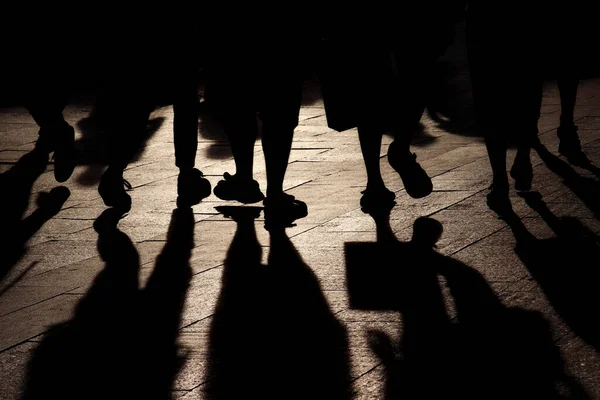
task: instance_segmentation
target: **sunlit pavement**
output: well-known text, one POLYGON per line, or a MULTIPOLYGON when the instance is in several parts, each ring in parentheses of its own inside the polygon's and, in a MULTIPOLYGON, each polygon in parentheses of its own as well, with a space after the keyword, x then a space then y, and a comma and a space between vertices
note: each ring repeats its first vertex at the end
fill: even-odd
MULTIPOLYGON (((588 270, 577 257, 561 271, 536 271, 515 250, 516 241, 508 225, 485 206, 485 197, 490 181, 490 170, 482 138, 463 132, 448 132, 446 123, 423 117, 424 132, 417 137, 413 148, 421 164, 433 178, 434 192, 423 200, 409 198, 397 174, 390 167, 385 156, 391 138, 385 137, 381 163, 385 183, 398 195, 389 222, 399 241, 410 240, 415 218, 428 215, 442 223, 444 230, 435 250, 477 271, 505 307, 539 311, 548 324, 552 342, 564 362, 557 363, 560 373, 571 377, 592 398, 600 398, 600 363, 597 332, 591 326, 598 313, 600 291, 593 292, 599 259, 589 260, 588 270)), ((349 377, 354 398, 385 398, 384 391, 394 377, 373 348, 368 332, 380 331, 397 344, 403 333, 401 310, 371 310, 351 304, 345 252, 348 243, 376 241, 374 219, 360 210, 359 200, 366 181, 356 129, 340 133, 328 128, 317 87, 309 81, 286 177, 286 190, 308 204, 309 214, 286 231, 306 266, 314 273, 333 319, 345 329, 349 351, 349 377)), ((98 234, 91 225, 106 208, 96 190, 104 165, 93 163, 99 140, 85 127, 93 104, 70 104, 65 111, 66 120, 76 129, 78 147, 89 164, 78 166, 70 180, 64 184, 72 193, 57 214, 42 225, 26 243, 23 255, 9 267, 0 283, 0 399, 20 399, 26 382, 35 382, 35 375, 27 374, 48 329, 73 318, 108 262, 99 255, 98 234)), ((194 245, 190 260, 192 273, 180 317, 177 341, 184 362, 171 384, 174 397, 206 398, 206 382, 212 378, 210 367, 211 329, 223 283, 224 260, 236 229, 236 222, 217 212, 217 206, 238 204, 225 202, 212 195, 194 207, 194 245)), ((152 132, 139 156, 124 173, 132 186, 133 209, 119 222, 118 228, 131 239, 140 258, 139 287, 144 288, 166 243, 168 229, 176 203, 177 170, 174 164, 171 106, 156 109, 148 126, 152 132)), ((560 230, 551 216, 576 218, 585 239, 597 245, 600 228, 598 213, 600 181, 593 171, 569 165, 561 156, 551 170, 535 152, 533 185, 547 206, 544 212, 532 208, 513 191, 510 196, 515 210, 529 231, 540 240, 560 239, 574 232, 560 230)), ((24 108, 0 108, 0 172, 6 174, 20 158, 34 148, 38 128, 24 108)), ((201 115, 197 166, 215 186, 224 171, 233 172, 234 166, 228 144, 215 122, 201 115)), ((584 151, 600 167, 600 79, 581 83, 576 118, 584 151)), ((550 152, 557 156, 560 105, 555 84, 546 85, 539 137, 550 152)), ((50 164, 33 184, 24 219, 38 208, 37 195, 57 187, 50 164)), ((446 276, 438 276, 451 323, 461 325, 459 303, 446 276)), ((268 262, 270 242, 262 214, 255 224, 264 264, 268 262)), ((261 148, 257 142, 255 176, 263 189, 267 186, 261 148)), ((518 324, 507 330, 509 344, 522 334, 518 324)), ((298 310, 282 305, 288 326, 298 310)), ((390 268, 406 268, 401 257, 390 261, 390 268)), ((486 342, 491 358, 499 342, 486 342)), ((248 309, 260 322, 262 309, 248 309)), ((3 248, 2 254, 12 254, 16 249, 3 248)), ((124 336, 123 342, 139 339, 124 336)), ((398 291, 407 283, 399 282, 398 291)))

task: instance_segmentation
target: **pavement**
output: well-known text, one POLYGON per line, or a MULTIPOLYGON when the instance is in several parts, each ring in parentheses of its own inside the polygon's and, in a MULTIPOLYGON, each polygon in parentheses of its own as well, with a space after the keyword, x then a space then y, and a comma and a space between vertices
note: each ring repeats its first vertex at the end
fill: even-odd
MULTIPOLYGON (((600 331, 594 319, 599 310, 600 178, 597 169, 575 167, 558 155, 559 96, 553 81, 545 86, 539 137, 549 153, 534 156, 534 189, 542 197, 510 195, 521 224, 502 221, 484 204, 491 173, 482 138, 444 118, 422 117, 423 130, 412 145, 420 163, 433 178, 434 192, 421 200, 409 197, 385 156, 391 139, 385 136, 381 156, 382 173, 387 186, 396 192, 396 204, 389 216, 389 227, 397 239, 391 247, 377 247, 387 232, 358 206, 366 180, 356 129, 339 133, 328 128, 316 83, 308 80, 285 183, 286 190, 308 204, 309 214, 283 234, 266 232, 262 214, 253 222, 225 217, 216 207, 240 205, 211 196, 193 207, 193 216, 175 212, 177 173, 173 157, 172 106, 161 107, 151 115, 146 143, 124 174, 132 185, 133 208, 118 224, 119 231, 97 232, 92 225, 106 209, 96 190, 104 166, 102 135, 91 128, 93 101, 72 102, 65 110, 65 120, 75 127, 77 144, 83 160, 65 186, 71 192, 58 211, 44 208, 44 195, 60 185, 54 180, 51 163, 39 174, 29 169, 29 181, 0 195, 14 198, 18 207, 9 211, 18 222, 14 231, 3 230, 3 269, 0 281, 0 399, 39 398, 94 398, 111 392, 113 398, 352 398, 356 399, 429 398, 437 391, 481 398, 600 398, 600 331), (429 217, 441 223, 443 231, 435 248, 421 249, 410 242, 416 218, 429 217)), ((0 108, 0 175, 5 182, 34 147, 38 129, 24 107, 0 108)), ((196 163, 215 187, 224 171, 233 171, 231 152, 224 134, 208 114, 199 116, 200 142, 196 163)), ((600 167, 600 78, 582 81, 577 100, 576 121, 585 153, 600 167)), ((454 81, 465 84, 466 66, 450 52, 445 60, 454 66, 454 81)), ((255 176, 264 190, 267 185, 261 147, 257 142, 255 176)), ((468 101, 445 108, 451 118, 468 119, 468 101)), ((445 98, 468 98, 468 92, 450 85, 445 98)))

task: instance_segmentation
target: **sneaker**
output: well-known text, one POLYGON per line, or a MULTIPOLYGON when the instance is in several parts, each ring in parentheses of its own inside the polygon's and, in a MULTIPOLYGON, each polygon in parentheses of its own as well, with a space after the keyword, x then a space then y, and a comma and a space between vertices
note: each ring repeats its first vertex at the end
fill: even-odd
POLYGON ((178 178, 177 191, 178 195, 177 202, 178 206, 187 207, 198 204, 203 199, 207 197, 211 194, 211 183, 203 176, 202 172, 195 168, 193 169, 180 171, 178 178))
POLYGON ((264 193, 262 193, 256 180, 244 180, 237 178, 237 176, 225 172, 223 176, 225 178, 218 182, 213 192, 220 200, 234 200, 246 204, 255 203, 265 199, 264 193))
POLYGON ((433 187, 431 179, 423 168, 416 161, 416 154, 408 152, 405 155, 400 153, 399 149, 397 147, 396 142, 392 142, 389 147, 388 154, 388 162, 400 176, 403 182, 406 191, 412 198, 422 198, 427 196, 432 193, 433 187))

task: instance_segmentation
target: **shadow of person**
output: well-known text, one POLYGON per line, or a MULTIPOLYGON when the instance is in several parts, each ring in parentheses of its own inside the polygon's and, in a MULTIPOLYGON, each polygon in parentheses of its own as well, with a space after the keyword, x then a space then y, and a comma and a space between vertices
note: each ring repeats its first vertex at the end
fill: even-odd
POLYGON ((303 261, 282 229, 270 232, 270 250, 267 266, 261 263, 262 249, 257 239, 254 221, 260 213, 260 207, 223 207, 218 210, 237 222, 237 229, 226 257, 222 280, 222 288, 210 330, 208 380, 206 391, 207 398, 214 399, 252 398, 271 399, 350 399, 350 386, 346 330, 333 315, 313 273, 303 261))
MULTIPOLYGON (((581 176, 568 164, 553 154, 542 144, 538 144, 535 149, 538 154, 548 168, 563 179, 563 183, 572 190, 573 193, 594 213, 597 218, 600 218, 600 183, 595 179, 581 176)), ((597 174, 598 168, 590 164, 585 168, 597 174)))
POLYGON ((598 265, 600 258, 600 237, 582 224, 578 219, 571 217, 559 218, 551 212, 539 193, 533 192, 521 194, 527 204, 539 214, 557 236, 546 239, 538 239, 528 230, 519 218, 512 218, 508 221, 517 241, 515 251, 545 294, 547 298, 563 321, 567 323, 574 333, 600 352, 600 329, 591 316, 600 310, 600 297, 596 283, 600 276, 598 265))
POLYGON ((0 238, 3 250, 0 259, 0 281, 4 279, 11 269, 25 253, 25 244, 43 225, 47 221, 59 212, 63 205, 70 195, 69 189, 62 186, 53 188, 49 193, 43 192, 38 194, 37 202, 38 208, 24 219, 23 217, 29 205, 33 184, 45 170, 48 162, 48 153, 36 148, 20 158, 18 162, 7 171, 0 175, 0 192, 4 195, 0 196, 0 238))
POLYGON ((174 210, 166 244, 145 289, 140 290, 138 276, 140 265, 139 255, 130 238, 115 226, 123 214, 113 208, 104 211, 94 224, 98 237, 98 250, 105 266, 77 306, 72 319, 56 325, 44 334, 41 342, 34 352, 28 366, 24 389, 23 399, 53 398, 70 399, 142 398, 169 399, 173 379, 180 365, 175 342, 185 295, 190 275, 189 256, 193 242, 193 215, 190 210, 174 210))
POLYGON ((351 305, 355 308, 370 310, 397 310, 402 314, 401 338, 398 344, 389 336, 379 331, 369 331, 370 346, 381 362, 386 376, 385 399, 455 398, 472 399, 505 399, 510 397, 555 399, 562 398, 556 387, 559 382, 573 398, 589 398, 578 383, 565 373, 559 350, 553 343, 549 325, 540 313, 503 305, 483 277, 477 271, 461 262, 436 252, 434 247, 442 232, 442 224, 430 218, 419 218, 415 221, 412 240, 406 243, 396 240, 389 226, 389 216, 375 216, 378 229, 378 241, 369 243, 346 243, 347 274, 351 305), (444 278, 450 294, 443 296, 439 279, 444 278), (451 302, 455 315, 452 319, 448 310, 451 302))

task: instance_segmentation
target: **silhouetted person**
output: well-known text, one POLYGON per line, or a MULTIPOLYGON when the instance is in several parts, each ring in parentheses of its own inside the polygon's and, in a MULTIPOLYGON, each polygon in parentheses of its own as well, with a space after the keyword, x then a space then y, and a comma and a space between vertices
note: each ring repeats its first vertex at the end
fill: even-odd
POLYGON ((245 16, 227 21, 228 26, 236 27, 220 36, 213 44, 210 65, 211 104, 223 115, 237 171, 233 175, 226 172, 214 190, 215 195, 224 200, 235 200, 244 203, 255 203, 262 200, 265 208, 265 217, 270 223, 286 225, 307 215, 307 205, 284 192, 283 185, 301 103, 304 74, 304 61, 298 56, 305 43, 302 30, 303 19, 294 14, 297 10, 287 10, 275 19, 267 9, 253 7, 239 11, 245 16), (253 177, 254 145, 257 139, 258 129, 257 114, 262 124, 261 137, 266 167, 267 181, 266 199, 253 177))
POLYGON ((490 3, 478 0, 469 2, 466 23, 466 38, 478 129, 483 133, 493 174, 493 180, 487 198, 487 205, 501 216, 512 211, 509 194, 506 159, 509 142, 517 145, 517 154, 509 174, 515 179, 515 189, 522 191, 530 190, 533 177, 533 170, 530 159, 530 150, 537 142, 537 124, 540 112, 543 81, 541 61, 542 20, 544 20, 544 6, 531 4, 521 7, 515 5, 496 2, 490 3))
POLYGON ((174 210, 165 248, 158 257, 154 270, 145 288, 140 291, 138 278, 139 268, 139 255, 129 237, 115 227, 122 213, 112 208, 104 211, 94 224, 98 237, 98 251, 106 264, 77 306, 72 318, 51 328, 44 336, 34 352, 27 371, 23 399, 59 398, 66 399, 146 398, 151 399, 169 399, 175 375, 182 363, 175 340, 179 329, 183 303, 191 274, 189 263, 190 252, 193 245, 193 214, 191 209, 174 210))
POLYGON ((106 90, 111 116, 112 134, 109 166, 103 175, 98 190, 106 205, 128 211, 131 206, 131 197, 125 192, 132 187, 122 176, 143 141, 145 131, 151 112, 163 101, 160 97, 166 95, 173 104, 174 118, 173 126, 176 164, 179 169, 178 184, 178 204, 185 206, 197 204, 210 194, 210 183, 194 165, 198 144, 198 64, 196 51, 197 31, 190 15, 177 22, 169 20, 166 14, 165 32, 160 31, 159 26, 161 19, 144 21, 131 26, 129 20, 122 21, 121 17, 116 22, 119 34, 111 33, 111 40, 106 44, 108 56, 111 62, 108 67, 106 90), (151 60, 146 59, 155 47, 162 45, 163 49, 170 49, 170 56, 163 59, 151 60))
POLYGON ((589 49, 586 44, 594 43, 598 36, 593 30, 589 15, 583 15, 587 13, 594 15, 590 9, 579 1, 574 1, 558 6, 551 6, 553 17, 550 21, 551 41, 547 47, 549 55, 550 72, 556 80, 560 96, 560 125, 557 131, 559 142, 559 153, 566 157, 570 163, 577 165, 585 165, 590 163, 582 150, 574 115, 579 82, 584 73, 589 56, 585 54, 589 49))
POLYGON ((366 208, 381 206, 385 207, 394 201, 395 194, 386 188, 380 172, 380 156, 383 133, 393 133, 394 139, 388 150, 388 162, 399 173, 408 194, 415 198, 427 196, 433 189, 431 179, 416 161, 416 155, 410 152, 410 144, 414 133, 418 130, 420 119, 425 109, 427 81, 430 77, 435 60, 443 54, 452 37, 452 26, 460 19, 462 2, 453 1, 443 5, 406 4, 401 10, 403 21, 399 23, 397 14, 376 7, 366 7, 356 11, 333 11, 331 20, 339 22, 327 33, 320 75, 326 112, 329 126, 339 131, 357 127, 367 175, 367 184, 361 199, 361 205, 366 208))
POLYGON ((549 325, 540 313, 503 305, 480 273, 459 261, 434 251, 442 232, 442 226, 437 220, 422 217, 415 220, 412 239, 408 242, 398 242, 389 227, 389 215, 382 213, 374 216, 378 230, 377 243, 346 243, 346 254, 350 300, 354 308, 399 311, 402 315, 401 340, 397 343, 380 331, 370 331, 371 347, 383 364, 386 376, 385 399, 455 398, 476 399, 484 398, 503 399, 510 397, 556 399, 563 398, 555 385, 562 384, 568 398, 589 398, 579 384, 565 373, 560 353, 554 344, 549 325), (442 294, 439 277, 443 277, 449 290, 449 298, 442 294), (450 319, 450 309, 455 316, 450 319), (454 304, 448 311, 447 304, 454 304))
POLYGON ((522 194, 528 205, 536 211, 556 235, 547 239, 538 239, 530 232, 520 219, 514 217, 508 220, 517 241, 515 251, 532 276, 539 285, 561 319, 567 323, 574 333, 600 352, 600 329, 594 318, 600 308, 600 296, 596 284, 600 276, 598 265, 600 258, 600 238, 575 217, 560 218, 553 214, 538 192, 522 194))
POLYGON ((33 213, 23 218, 29 205, 33 185, 40 175, 45 171, 48 159, 48 154, 37 146, 30 152, 21 157, 18 162, 7 171, 0 175, 0 192, 4 194, 0 199, 0 235, 3 250, 0 259, 0 280, 3 279, 24 253, 26 243, 43 225, 47 221, 59 212, 63 205, 70 195, 70 190, 62 186, 53 188, 49 193, 43 192, 38 193, 37 203, 38 207, 33 213))
POLYGON ((76 161, 76 154, 74 148, 74 129, 65 121, 63 112, 78 80, 77 69, 73 64, 72 56, 78 52, 68 52, 80 44, 77 39, 71 40, 70 47, 65 44, 70 40, 67 28, 63 25, 68 19, 63 15, 54 15, 28 10, 21 15, 27 15, 26 20, 16 13, 7 26, 13 25, 9 34, 15 53, 11 54, 9 44, 6 62, 14 65, 15 73, 4 78, 16 81, 20 104, 24 105, 39 127, 39 136, 36 147, 48 155, 53 152, 55 179, 59 182, 64 182, 72 175, 76 161))
POLYGON ((267 265, 261 264, 262 249, 256 238, 255 220, 261 209, 244 207, 223 207, 218 210, 233 218, 238 225, 226 258, 222 280, 222 286, 210 331, 208 380, 205 392, 208 399, 258 398, 267 399, 350 399, 350 384, 346 331, 333 315, 314 275, 287 238, 283 227, 270 230, 270 251, 267 265))

